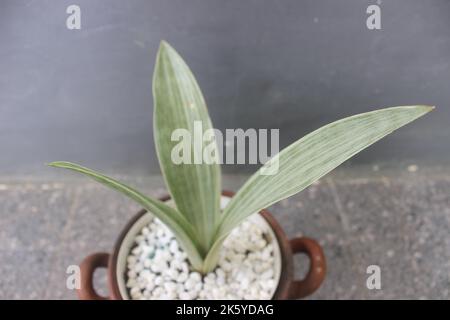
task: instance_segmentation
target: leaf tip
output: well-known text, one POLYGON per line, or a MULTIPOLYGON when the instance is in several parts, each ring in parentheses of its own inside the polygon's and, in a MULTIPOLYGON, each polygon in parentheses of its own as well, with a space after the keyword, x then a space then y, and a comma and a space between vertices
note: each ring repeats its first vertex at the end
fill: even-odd
POLYGON ((419 108, 421 112, 421 114, 422 116, 434 110, 435 108, 435 106, 427 105, 420 105, 416 107, 419 108))
POLYGON ((418 109, 419 109, 425 113, 427 113, 435 109, 435 106, 427 105, 415 105, 417 106, 413 106, 418 109))
POLYGON ((430 112, 435 109, 435 106, 427 105, 413 105, 409 106, 404 106, 405 110, 409 110, 413 112, 415 115, 419 117, 424 115, 430 112))
POLYGON ((54 161, 56 162, 44 163, 48 166, 53 167, 57 167, 59 162, 60 161, 54 161))
POLYGON ((167 42, 165 40, 161 40, 159 46, 156 57, 156 61, 155 66, 153 78, 154 82, 153 83, 153 87, 155 84, 155 78, 157 77, 159 68, 163 68, 162 66, 165 62, 173 60, 174 56, 177 56, 173 54, 176 53, 175 49, 167 42))
POLYGON ((168 42, 165 40, 161 40, 160 43, 160 47, 163 47, 170 46, 168 42))
POLYGON ((66 166, 71 163, 64 161, 53 161, 55 162, 46 163, 47 166, 53 167, 57 167, 61 168, 66 166))
POLYGON ((175 51, 173 47, 166 41, 165 40, 161 40, 159 45, 158 54, 159 56, 162 53, 169 53, 173 51, 175 51))
POLYGON ((159 46, 159 51, 161 51, 165 49, 169 46, 168 42, 164 41, 166 40, 161 40, 159 46))

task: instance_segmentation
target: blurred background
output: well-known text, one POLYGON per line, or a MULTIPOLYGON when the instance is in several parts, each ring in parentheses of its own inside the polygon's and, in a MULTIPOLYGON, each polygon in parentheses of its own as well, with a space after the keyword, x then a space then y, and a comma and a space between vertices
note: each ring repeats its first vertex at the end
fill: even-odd
MULTIPOLYGON (((271 208, 290 236, 303 234, 320 239, 329 260, 329 276, 323 287, 311 298, 450 298, 450 210, 450 177, 448 168, 450 155, 450 2, 446 0, 398 0, 394 1, 350 0, 281 0, 207 0, 95 1, 1 0, 0 8, 0 272, 0 298, 75 298, 75 293, 65 288, 66 267, 97 250, 110 250, 117 234, 138 208, 127 200, 71 173, 48 168, 43 164, 56 160, 70 160, 123 178, 157 196, 165 193, 153 144, 152 123, 152 72, 159 43, 163 38, 175 47, 191 67, 204 93, 215 128, 279 128, 281 148, 322 125, 346 116, 388 106, 419 104, 436 105, 436 110, 364 151, 308 190, 271 208), (365 285, 366 266, 380 264, 384 277, 382 290, 368 290, 365 285), (81 8, 81 30, 70 30, 66 27, 67 7, 74 4, 81 8), (369 5, 378 5, 381 11, 381 30, 369 30, 366 25, 369 5)), ((236 190, 255 166, 226 165, 223 186, 236 190)), ((307 259, 298 258, 299 277, 306 269, 307 259)))

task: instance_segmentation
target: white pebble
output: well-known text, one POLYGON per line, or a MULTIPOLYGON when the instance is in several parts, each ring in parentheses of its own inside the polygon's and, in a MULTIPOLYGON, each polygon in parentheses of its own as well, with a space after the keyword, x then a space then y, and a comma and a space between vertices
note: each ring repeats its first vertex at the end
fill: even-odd
POLYGON ((266 226, 246 220, 241 225, 234 229, 224 243, 217 268, 208 274, 204 275, 192 270, 186 255, 168 228, 155 218, 135 237, 136 246, 132 249, 126 261, 128 279, 126 285, 129 290, 130 299, 181 299, 185 300, 198 299, 270 299, 276 287, 275 271, 274 245, 266 226))
POLYGON ((185 287, 187 291, 189 291, 195 287, 196 283, 196 282, 191 279, 188 279, 185 283, 185 287))
POLYGON ((177 279, 176 277, 177 282, 182 283, 186 282, 186 281, 188 278, 188 274, 183 272, 181 273, 179 273, 177 279))
POLYGON ((189 278, 193 280, 193 281, 200 282, 202 278, 201 277, 200 273, 196 272, 191 272, 189 276, 189 278))
POLYGON ((177 287, 175 283, 170 281, 166 281, 164 284, 164 288, 165 288, 167 292, 173 292, 175 291, 177 287))
POLYGON ((172 240, 170 244, 170 247, 169 248, 171 253, 173 254, 177 252, 178 252, 178 242, 177 244, 176 240, 172 240))
POLYGON ((188 292, 182 291, 184 292, 180 292, 179 294, 179 298, 182 300, 192 300, 192 294, 191 294, 188 292))

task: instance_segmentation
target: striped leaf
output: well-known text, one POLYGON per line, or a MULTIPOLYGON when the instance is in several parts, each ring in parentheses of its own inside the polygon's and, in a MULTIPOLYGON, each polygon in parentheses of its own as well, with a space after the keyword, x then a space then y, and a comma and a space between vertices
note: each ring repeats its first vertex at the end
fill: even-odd
POLYGON ((125 195, 140 204, 147 210, 153 214, 159 219, 173 232, 182 248, 185 250, 191 263, 195 269, 202 270, 203 266, 203 260, 197 248, 198 244, 196 240, 195 232, 190 224, 176 209, 172 208, 161 201, 148 197, 134 189, 124 184, 102 174, 92 170, 73 163, 67 162, 59 161, 50 163, 50 166, 68 169, 74 171, 81 173, 99 182, 104 185, 125 195))
POLYGON ((247 217, 252 214, 277 202, 301 191, 351 157, 372 144, 399 128, 431 111, 434 107, 426 106, 404 106, 388 108, 360 114, 345 118, 322 127, 290 145, 269 161, 254 174, 235 195, 224 210, 224 218, 220 228, 218 239, 229 232, 247 217), (271 175, 260 174, 269 168, 274 167, 278 163, 278 173, 271 175))
POLYGON ((212 242, 219 218, 219 205, 221 189, 220 172, 220 166, 218 162, 218 151, 215 139, 208 139, 203 142, 203 133, 212 127, 204 99, 197 83, 189 68, 176 51, 165 42, 161 42, 157 57, 153 81, 154 111, 154 137, 160 165, 169 191, 178 209, 192 224, 199 238, 202 252, 205 254, 212 242), (172 153, 182 140, 180 136, 172 138, 175 130, 183 129, 189 135, 192 141, 187 141, 188 145, 189 163, 180 163, 174 160, 172 153), (204 151, 209 145, 209 152, 204 151))

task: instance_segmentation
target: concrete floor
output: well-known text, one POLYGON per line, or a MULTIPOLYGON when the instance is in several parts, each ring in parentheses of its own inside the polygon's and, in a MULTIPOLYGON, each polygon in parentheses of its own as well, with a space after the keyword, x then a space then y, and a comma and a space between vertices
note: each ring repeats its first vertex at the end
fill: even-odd
MULTIPOLYGON (((272 206, 271 211, 291 237, 302 235, 313 237, 323 245, 328 263, 328 275, 322 287, 310 299, 450 299, 450 171, 446 169, 429 172, 420 168, 416 173, 403 170, 385 172, 376 168, 376 172, 340 170, 299 194, 272 206), (366 286, 367 275, 366 270, 369 265, 378 265, 381 269, 381 290, 369 290, 366 286)), ((72 175, 60 174, 71 179, 4 178, 0 184, 0 299, 76 299, 75 292, 66 288, 67 266, 80 263, 84 256, 97 251, 110 251, 117 235, 130 217, 140 208, 133 202, 87 179, 79 179, 72 175)), ((144 179, 124 178, 151 195, 157 196, 165 193, 161 176, 144 179)), ((245 180, 244 176, 225 176, 224 187, 234 190, 245 180)), ((307 258, 300 256, 295 260, 298 277, 307 269, 307 258)), ((105 292, 105 271, 96 273, 96 281, 100 292, 105 292)))

